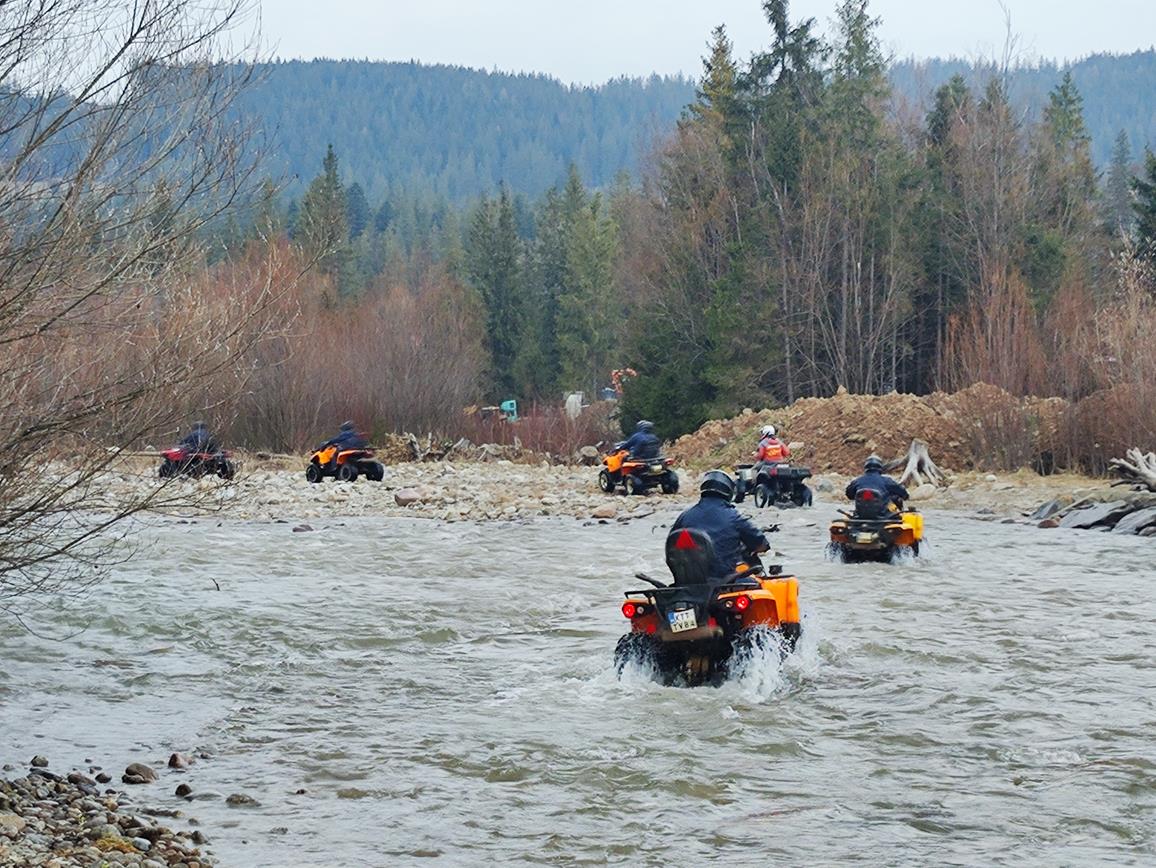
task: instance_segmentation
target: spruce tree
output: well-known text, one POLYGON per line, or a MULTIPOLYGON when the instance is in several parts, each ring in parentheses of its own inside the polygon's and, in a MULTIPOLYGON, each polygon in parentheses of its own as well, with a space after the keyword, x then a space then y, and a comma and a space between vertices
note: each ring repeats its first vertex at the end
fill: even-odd
POLYGON ((1115 140, 1105 185, 1104 195, 1105 221, 1110 232, 1114 234, 1130 234, 1135 218, 1132 206, 1131 180, 1132 180, 1130 143, 1126 131, 1120 130, 1115 140))
POLYGON ((367 227, 370 219, 370 209, 362 188, 359 183, 355 182, 347 189, 346 200, 346 216, 348 227, 349 238, 354 240, 360 237, 367 227))
POLYGON ((346 213, 346 195, 338 174, 338 160, 331 144, 323 161, 323 170, 311 183, 302 201, 295 228, 295 235, 308 256, 315 259, 322 273, 334 275, 339 279, 346 263, 346 244, 348 237, 348 227, 346 213))
POLYGON ((1135 234, 1139 254, 1145 258, 1156 259, 1156 154, 1146 148, 1142 175, 1132 180, 1132 189, 1134 196, 1133 209, 1136 217, 1135 234))
POLYGON ((472 218, 466 249, 466 271, 469 282, 479 293, 487 311, 485 342, 490 358, 490 397, 496 401, 518 396, 515 372, 515 359, 522 332, 523 313, 520 292, 520 248, 512 199, 503 186, 497 200, 482 200, 472 218))

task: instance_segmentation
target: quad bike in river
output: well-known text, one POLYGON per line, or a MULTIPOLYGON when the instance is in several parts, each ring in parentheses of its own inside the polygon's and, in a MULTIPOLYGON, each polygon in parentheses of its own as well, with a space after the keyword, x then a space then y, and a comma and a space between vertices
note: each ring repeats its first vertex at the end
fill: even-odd
POLYGON ((673 467, 674 459, 662 456, 646 459, 631 456, 627 450, 621 449, 602 456, 603 466, 599 473, 598 482, 600 489, 606 493, 613 493, 621 486, 627 495, 644 494, 653 487, 660 487, 664 494, 676 494, 679 487, 679 478, 673 467))
POLYGON ((769 505, 790 504, 797 506, 811 506, 813 501, 812 491, 804 482, 813 475, 809 468, 793 466, 785 462, 777 463, 764 462, 756 465, 745 464, 736 466, 736 489, 735 502, 741 503, 748 494, 752 494, 755 506, 761 508, 769 505))
POLYGON ((865 561, 890 562, 896 554, 907 550, 918 557, 923 536, 923 516, 913 509, 905 509, 875 489, 865 488, 856 493, 854 512, 839 510, 843 517, 832 522, 829 529, 830 537, 828 552, 847 562, 860 562, 865 561))
POLYGON ((353 482, 361 475, 372 481, 381 482, 384 477, 384 466, 374 459, 374 451, 365 447, 342 449, 335 445, 325 445, 313 452, 306 469, 306 479, 311 483, 321 483, 325 477, 334 477, 340 481, 353 482))
POLYGON ((792 651, 801 632, 797 577, 782 575, 778 566, 763 568, 756 557, 727 578, 715 579, 709 574, 715 551, 710 536, 698 529, 674 530, 666 540, 666 560, 674 580, 669 586, 640 573, 636 576, 654 587, 626 592, 621 613, 630 621, 630 631, 620 638, 615 651, 615 667, 620 674, 629 661, 652 662, 664 684, 716 684, 732 675, 736 663, 745 659, 755 650, 776 642, 783 654, 792 651))

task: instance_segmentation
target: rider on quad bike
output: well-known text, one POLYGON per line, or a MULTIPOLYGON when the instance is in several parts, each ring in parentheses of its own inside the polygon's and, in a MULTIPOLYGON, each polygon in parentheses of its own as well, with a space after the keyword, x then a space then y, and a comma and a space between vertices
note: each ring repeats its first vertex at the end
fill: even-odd
MULTIPOLYGON (((857 497, 861 491, 870 491, 876 494, 876 498, 870 498, 867 502, 876 503, 879 507, 893 513, 902 511, 904 501, 910 497, 906 488, 891 478, 883 474, 883 461, 876 455, 871 455, 865 461, 864 474, 851 481, 846 488, 845 493, 847 499, 855 501, 858 507, 862 499, 857 497)), ((863 516, 872 518, 878 516, 863 516)))
POLYGON ((654 433, 654 424, 647 420, 640 420, 636 426, 635 432, 626 440, 615 445, 616 450, 627 450, 631 457, 647 460, 657 457, 660 453, 661 441, 654 433))
POLYGON ((735 494, 736 484, 726 472, 715 469, 705 474, 700 485, 700 501, 680 514, 672 526, 672 532, 684 528, 701 530, 709 536, 714 546, 713 578, 720 580, 734 573, 737 565, 756 561, 758 555, 769 550, 770 546, 766 536, 747 518, 741 515, 732 504, 735 494))
POLYGON ((196 421, 193 425, 192 430, 177 444, 191 453, 216 453, 221 451, 217 440, 207 427, 205 421, 196 421))
POLYGON ((362 449, 369 443, 362 433, 357 432, 353 421, 349 420, 343 422, 337 435, 324 443, 318 448, 323 449, 333 446, 337 447, 330 461, 330 466, 335 466, 338 454, 343 450, 362 449))
POLYGON ((756 459, 756 466, 766 463, 779 463, 787 460, 790 456, 790 451, 787 444, 778 439, 775 427, 769 424, 762 427, 760 434, 760 438, 755 455, 756 459))

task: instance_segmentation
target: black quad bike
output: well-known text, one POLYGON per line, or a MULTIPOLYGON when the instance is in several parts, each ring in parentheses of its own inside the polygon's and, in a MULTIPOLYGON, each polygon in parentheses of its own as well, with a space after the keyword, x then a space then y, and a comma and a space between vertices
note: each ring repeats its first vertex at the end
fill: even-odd
POLYGON ((749 658, 754 649, 777 645, 783 654, 793 650, 801 629, 798 600, 798 579, 781 575, 777 565, 764 569, 756 557, 722 580, 709 575, 715 552, 709 535, 698 529, 674 530, 666 540, 666 560, 674 580, 669 586, 640 573, 635 576, 654 588, 626 592, 621 614, 630 621, 631 630, 619 639, 615 652, 615 667, 620 675, 629 661, 652 662, 663 684, 717 684, 732 675, 735 663, 749 658))
POLYGON ((752 495, 755 506, 760 508, 778 504, 800 506, 812 506, 814 494, 804 481, 813 475, 809 468, 792 466, 785 463, 770 464, 761 463, 754 465, 736 465, 736 487, 735 502, 742 502, 748 494, 752 495))

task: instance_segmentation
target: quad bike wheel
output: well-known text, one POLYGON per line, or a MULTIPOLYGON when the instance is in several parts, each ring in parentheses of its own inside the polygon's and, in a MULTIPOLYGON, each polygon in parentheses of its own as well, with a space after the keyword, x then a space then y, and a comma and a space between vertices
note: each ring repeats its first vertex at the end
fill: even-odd
POLYGON ((159 477, 163 479, 173 478, 178 474, 179 467, 176 463, 166 458, 161 464, 158 470, 159 477))
POLYGON ((379 482, 383 480, 384 476, 384 467, 380 462, 374 461, 369 461, 361 463, 361 472, 371 481, 379 482))
POLYGON ((668 470, 662 478, 661 487, 664 494, 676 494, 679 489, 679 479, 677 474, 673 471, 668 470))
POLYGON ((625 491, 628 496, 645 494, 646 489, 644 484, 638 476, 631 474, 626 477, 625 482, 625 491))
POLYGON ((358 469, 354 463, 349 462, 340 465, 337 471, 337 480, 344 482, 355 482, 358 476, 358 469))
POLYGON ((236 474, 236 467, 233 462, 226 460, 222 460, 219 464, 217 470, 217 475, 222 479, 228 481, 233 480, 236 474))
POLYGON ((630 632, 620 638, 614 651, 614 663, 616 674, 621 675, 627 664, 631 662, 647 663, 655 660, 658 643, 652 636, 637 632, 630 632))
POLYGON ((813 495, 811 490, 808 486, 800 484, 791 490, 790 500, 798 507, 811 506, 813 502, 813 495))
POLYGON ((602 469, 599 473, 598 478, 598 484, 601 491, 605 493, 612 493, 616 486, 615 481, 606 469, 602 469))
POLYGON ((319 464, 315 463, 310 463, 306 470, 306 478, 308 482, 314 484, 321 483, 324 477, 323 471, 319 464))
POLYGON ((772 498, 772 492, 770 486, 765 483, 759 483, 756 487, 754 493, 754 502, 756 507, 761 508, 766 507, 772 498))

